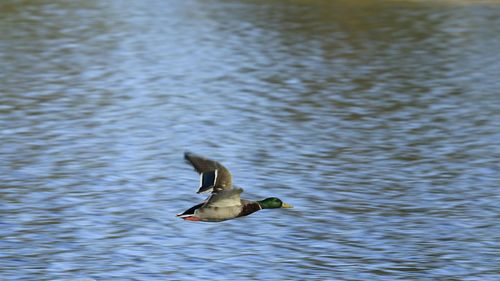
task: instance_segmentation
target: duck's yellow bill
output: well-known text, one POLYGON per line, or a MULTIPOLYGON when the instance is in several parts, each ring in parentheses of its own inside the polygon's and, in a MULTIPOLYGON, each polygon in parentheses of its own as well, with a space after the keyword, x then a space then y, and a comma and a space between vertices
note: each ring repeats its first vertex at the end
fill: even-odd
POLYGON ((293 208, 293 205, 285 203, 283 203, 281 207, 282 208, 293 208))

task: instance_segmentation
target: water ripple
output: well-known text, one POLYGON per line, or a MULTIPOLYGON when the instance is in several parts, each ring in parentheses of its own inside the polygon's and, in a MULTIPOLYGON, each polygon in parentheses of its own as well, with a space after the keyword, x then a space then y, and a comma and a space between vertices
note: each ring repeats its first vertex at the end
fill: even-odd
POLYGON ((0 3, 0 57, 3 61, 0 73, 0 215, 0 275, 6 280, 190 280, 196 278, 223 280, 245 279, 324 280, 496 280, 498 276, 498 242, 500 149, 498 91, 498 11, 494 3, 385 1, 375 4, 368 1, 266 1, 158 1, 123 4, 98 2, 68 3, 20 2, 13 0, 0 3), (194 193, 198 176, 181 159, 186 149, 221 160, 232 171, 237 185, 245 188, 244 197, 253 200, 275 195, 296 206, 293 210, 264 210, 250 217, 218 223, 191 223, 178 220, 175 214, 204 199, 194 193))

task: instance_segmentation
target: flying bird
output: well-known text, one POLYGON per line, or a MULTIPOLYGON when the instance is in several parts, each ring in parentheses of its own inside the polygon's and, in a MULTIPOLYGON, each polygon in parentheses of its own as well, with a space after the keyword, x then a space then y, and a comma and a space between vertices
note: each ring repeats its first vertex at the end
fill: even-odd
POLYGON ((232 185, 232 176, 228 169, 218 162, 189 152, 185 152, 184 157, 194 168, 200 175, 200 186, 197 193, 211 192, 210 196, 203 202, 192 207, 177 216, 185 220, 195 221, 216 222, 227 220, 249 215, 257 211, 264 209, 289 208, 293 208, 293 206, 284 202, 278 198, 274 197, 270 197, 259 201, 252 201, 239 198, 244 189, 235 187, 232 185))

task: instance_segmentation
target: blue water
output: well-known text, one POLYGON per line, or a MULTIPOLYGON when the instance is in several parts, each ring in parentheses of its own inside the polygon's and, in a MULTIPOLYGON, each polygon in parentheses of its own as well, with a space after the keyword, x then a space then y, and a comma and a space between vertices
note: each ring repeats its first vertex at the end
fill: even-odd
POLYGON ((183 280, 205 279, 222 280, 500 280, 500 163, 500 52, 500 6, 494 2, 432 1, 192 1, 138 1, 120 2, 1 1, 0 5, 0 280, 183 280), (186 222, 174 216, 206 198, 195 193, 199 177, 183 160, 183 151, 195 152, 220 161, 231 170, 236 185, 244 188, 243 198, 256 200, 274 195, 294 205, 295 209, 265 210, 247 217, 219 223, 186 222))

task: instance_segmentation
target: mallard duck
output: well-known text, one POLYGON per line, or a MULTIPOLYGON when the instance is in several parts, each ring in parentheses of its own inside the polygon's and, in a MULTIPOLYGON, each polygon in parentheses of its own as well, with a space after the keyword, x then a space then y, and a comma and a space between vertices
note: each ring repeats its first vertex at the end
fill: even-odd
POLYGON ((192 153, 186 152, 184 157, 194 168, 200 175, 200 186, 197 193, 211 192, 211 194, 205 201, 190 208, 177 216, 185 220, 215 222, 227 220, 248 215, 263 209, 288 208, 292 208, 293 206, 282 201, 278 198, 272 197, 259 201, 252 201, 239 198, 244 189, 235 187, 232 185, 232 175, 223 165, 217 162, 192 153))

